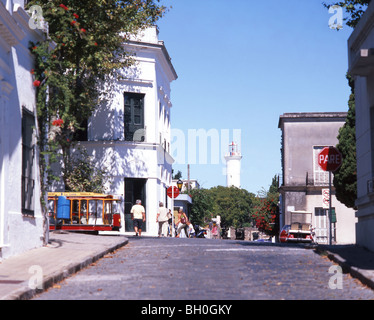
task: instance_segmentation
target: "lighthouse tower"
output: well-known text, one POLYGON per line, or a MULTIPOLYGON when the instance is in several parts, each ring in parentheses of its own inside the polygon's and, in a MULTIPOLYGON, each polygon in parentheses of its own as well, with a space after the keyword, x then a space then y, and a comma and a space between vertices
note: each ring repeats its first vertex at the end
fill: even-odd
POLYGON ((235 186, 235 187, 239 188, 241 187, 240 183, 241 163, 242 156, 240 152, 236 143, 232 142, 229 146, 229 151, 230 152, 225 155, 226 165, 227 187, 235 186))

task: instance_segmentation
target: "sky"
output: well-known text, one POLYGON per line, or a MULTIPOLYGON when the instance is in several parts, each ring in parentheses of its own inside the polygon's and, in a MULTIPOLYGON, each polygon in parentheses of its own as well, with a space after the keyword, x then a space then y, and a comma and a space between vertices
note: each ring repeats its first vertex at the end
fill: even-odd
POLYGON ((177 160, 173 166, 174 173, 182 171, 182 178, 187 179, 187 164, 190 163, 190 177, 199 181, 202 188, 209 188, 220 185, 226 186, 224 153, 228 152, 228 141, 236 140, 243 156, 241 163, 241 187, 255 194, 264 188, 268 189, 274 176, 281 173, 281 131, 278 127, 279 115, 291 112, 330 112, 347 111, 350 91, 346 78, 348 64, 347 41, 353 29, 345 25, 338 31, 329 28, 329 19, 335 15, 322 6, 322 0, 270 0, 264 1, 242 0, 160 0, 166 7, 173 6, 158 23, 160 40, 164 41, 178 76, 178 80, 171 82, 171 98, 172 156, 177 160), (200 157, 200 145, 193 135, 199 131, 213 134, 214 139, 209 139, 207 148, 202 147, 206 154, 200 157), (183 140, 178 137, 175 132, 182 134, 183 140))

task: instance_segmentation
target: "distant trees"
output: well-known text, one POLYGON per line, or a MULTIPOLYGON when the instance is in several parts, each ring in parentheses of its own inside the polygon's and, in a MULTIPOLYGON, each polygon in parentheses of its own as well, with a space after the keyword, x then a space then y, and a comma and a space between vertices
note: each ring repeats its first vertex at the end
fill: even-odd
POLYGON ((193 224, 204 225, 210 221, 218 215, 221 217, 221 226, 224 228, 234 227, 234 229, 256 225, 259 230, 269 235, 275 235, 279 229, 279 216, 278 203, 279 199, 278 186, 278 176, 274 176, 272 183, 268 190, 262 190, 257 196, 244 189, 240 189, 235 187, 227 187, 219 186, 208 189, 192 189, 190 193, 193 200, 193 204, 190 218, 193 224))
POLYGON ((221 215, 221 225, 227 228, 231 226, 235 228, 243 227, 250 224, 251 218, 250 220, 252 208, 254 195, 251 195, 247 190, 234 187, 225 187, 219 186, 209 189, 212 195, 213 201, 213 211, 217 215, 221 215))
POLYGON ((255 204, 252 216, 258 230, 272 236, 276 235, 279 231, 279 210, 278 205, 279 199, 278 184, 278 176, 276 175, 272 178, 272 183, 267 191, 263 190, 255 200, 255 204))
POLYGON ((248 192, 247 190, 234 187, 228 187, 219 186, 209 189, 193 189, 189 192, 193 200, 193 205, 191 211, 191 221, 195 224, 203 225, 210 221, 218 215, 221 217, 221 226, 226 228, 230 227, 239 228, 250 224, 251 219, 250 219, 254 195, 248 192))

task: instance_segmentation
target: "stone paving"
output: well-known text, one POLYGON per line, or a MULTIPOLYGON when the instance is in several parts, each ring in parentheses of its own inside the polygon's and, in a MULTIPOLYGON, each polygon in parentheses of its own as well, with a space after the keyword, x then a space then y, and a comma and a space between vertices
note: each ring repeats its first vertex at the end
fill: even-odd
POLYGON ((337 300, 365 300, 374 298, 374 291, 354 279, 347 274, 340 274, 338 268, 331 261, 302 246, 290 246, 239 241, 199 239, 143 238, 129 237, 129 244, 106 256, 89 267, 66 279, 34 298, 38 300, 61 299, 82 300, 104 299, 117 300, 246 300, 272 299, 281 300, 337 300))

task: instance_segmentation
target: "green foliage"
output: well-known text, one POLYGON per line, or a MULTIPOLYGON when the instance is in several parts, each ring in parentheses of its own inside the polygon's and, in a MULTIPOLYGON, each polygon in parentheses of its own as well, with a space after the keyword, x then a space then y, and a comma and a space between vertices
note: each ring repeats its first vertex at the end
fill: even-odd
POLYGON ((253 212, 252 217, 254 220, 259 231, 263 232, 271 236, 273 236, 277 234, 279 230, 279 220, 278 222, 279 217, 278 208, 279 194, 274 193, 270 193, 264 198, 258 198, 256 201, 256 205, 253 212))
POLYGON ((349 82, 352 91, 348 102, 349 108, 345 124, 340 128, 338 138, 339 142, 336 147, 341 152, 343 161, 341 166, 334 174, 333 184, 336 190, 336 195, 337 199, 348 207, 355 208, 355 201, 357 197, 357 173, 356 150, 355 118, 355 101, 354 84, 352 79, 348 77, 349 82))
POLYGON ((347 26, 354 28, 357 24, 365 11, 371 0, 344 0, 342 1, 335 1, 332 3, 326 4, 324 1, 323 5, 327 8, 329 8, 332 6, 337 5, 341 7, 344 7, 346 12, 349 15, 343 19, 346 21, 347 26))
POLYGON ((249 226, 254 222, 259 230, 269 235, 275 235, 279 230, 279 216, 278 203, 279 199, 278 184, 278 176, 274 176, 272 183, 268 190, 263 190, 258 197, 244 189, 240 189, 235 187, 227 187, 219 186, 208 189, 195 189, 191 190, 191 195, 193 200, 191 220, 193 224, 205 224, 218 215, 221 215, 221 227, 226 228, 232 227, 239 228, 249 226))
POLYGON ((275 175, 272 180, 272 184, 270 186, 268 191, 262 190, 254 202, 254 209, 252 214, 252 218, 255 222, 257 228, 268 235, 272 236, 276 235, 279 231, 279 212, 278 205, 279 199, 278 184, 278 177, 279 176, 275 175))
POLYGON ((190 194, 193 200, 193 204, 191 210, 191 215, 190 219, 193 224, 203 225, 211 220, 212 216, 213 208, 213 199, 210 190, 206 189, 191 189, 190 194))
MULTIPOLYGON (((334 186, 336 190, 336 195, 337 199, 348 207, 355 208, 355 201, 357 197, 357 173, 356 150, 355 121, 355 104, 354 81, 350 76, 347 76, 348 81, 351 88, 351 94, 348 103, 348 113, 346 121, 343 127, 339 131, 338 139, 339 141, 337 147, 342 154, 342 165, 334 174, 334 186)), ((328 4, 324 3, 324 6, 328 8, 334 5, 338 5, 344 7, 349 16, 349 17, 345 19, 348 26, 355 28, 369 4, 372 0, 345 0, 343 1, 335 2, 332 4, 328 4)))
POLYGON ((232 226, 236 228, 242 227, 250 223, 250 215, 252 208, 252 202, 254 195, 243 189, 239 189, 235 187, 228 187, 218 186, 210 189, 192 189, 190 193, 193 200, 191 219, 192 223, 195 224, 203 225, 209 222, 213 218, 220 214, 221 218, 221 225, 224 229, 232 226))
POLYGON ((183 172, 179 171, 173 176, 173 179, 178 180, 182 178, 182 173, 183 172))
POLYGON ((221 226, 225 228, 231 227, 238 228, 242 227, 246 224, 249 224, 251 220, 250 219, 252 207, 252 203, 253 197, 247 190, 234 187, 226 187, 218 186, 210 189, 211 195, 213 199, 213 212, 214 216, 221 215, 221 226))
POLYGON ((105 189, 104 186, 108 179, 105 168, 95 168, 94 158, 90 157, 85 149, 79 149, 79 155, 75 154, 75 155, 68 164, 68 167, 66 171, 65 183, 66 183, 65 187, 66 191, 75 192, 88 192, 105 193, 105 189))

